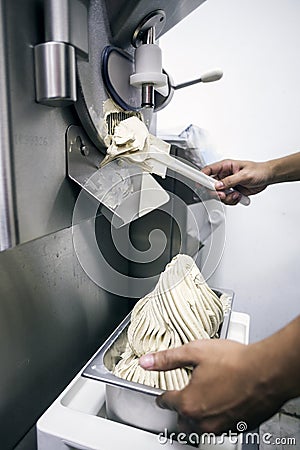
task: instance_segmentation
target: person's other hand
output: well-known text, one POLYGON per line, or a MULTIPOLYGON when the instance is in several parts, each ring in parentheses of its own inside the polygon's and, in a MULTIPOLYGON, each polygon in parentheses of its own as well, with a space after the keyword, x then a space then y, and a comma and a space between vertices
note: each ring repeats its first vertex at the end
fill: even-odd
POLYGON ((230 205, 234 205, 238 203, 241 197, 236 192, 227 194, 223 191, 229 188, 234 188, 243 194, 248 196, 259 193, 267 187, 270 177, 270 169, 267 162, 262 162, 240 161, 227 159, 222 161, 211 164, 203 168, 202 171, 206 174, 213 177, 219 181, 216 185, 220 199, 226 204, 230 205))
POLYGON ((253 349, 255 344, 248 346, 227 340, 197 340, 177 348, 146 355, 140 358, 140 365, 146 369, 164 371, 180 367, 193 366, 193 372, 189 383, 182 391, 168 391, 157 398, 157 402, 160 407, 178 411, 178 427, 180 431, 201 433, 210 432, 217 434, 228 431, 237 432, 237 424, 241 421, 246 422, 248 429, 252 429, 275 413, 284 401, 271 400, 267 389, 268 373, 265 366, 267 359, 264 354, 262 358, 253 349))

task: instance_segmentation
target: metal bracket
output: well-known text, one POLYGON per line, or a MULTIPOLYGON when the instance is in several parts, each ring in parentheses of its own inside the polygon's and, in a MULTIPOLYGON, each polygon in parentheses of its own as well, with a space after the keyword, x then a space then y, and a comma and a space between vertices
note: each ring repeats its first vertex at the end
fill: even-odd
POLYGON ((142 168, 132 163, 121 158, 116 159, 105 165, 100 170, 100 165, 104 157, 102 153, 94 146, 84 131, 81 127, 72 125, 68 128, 66 136, 68 176, 106 208, 101 208, 101 212, 113 223, 114 227, 118 228, 127 224, 164 204, 169 200, 169 196, 150 174, 143 172, 142 168))
MULTIPOLYGON (((67 163, 68 176, 83 188, 86 189, 86 184, 91 177, 99 168, 100 164, 104 157, 104 156, 93 144, 83 129, 79 126, 72 125, 68 127, 66 135, 67 163)), ((94 197, 98 199, 97 196, 94 197)), ((91 192, 92 195, 95 195, 91 192)))

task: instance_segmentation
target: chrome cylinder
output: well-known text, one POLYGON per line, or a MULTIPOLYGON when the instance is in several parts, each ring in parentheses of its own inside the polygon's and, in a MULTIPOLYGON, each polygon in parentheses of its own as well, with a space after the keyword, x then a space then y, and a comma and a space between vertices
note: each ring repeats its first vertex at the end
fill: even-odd
POLYGON ((142 97, 141 106, 144 107, 146 107, 145 106, 154 108, 154 89, 153 85, 145 84, 143 84, 142 87, 142 97))
POLYGON ((34 50, 35 60, 36 99, 37 102, 49 106, 66 106, 72 104, 77 100, 76 93, 76 74, 75 51, 74 47, 66 43, 50 41, 35 46, 34 50))

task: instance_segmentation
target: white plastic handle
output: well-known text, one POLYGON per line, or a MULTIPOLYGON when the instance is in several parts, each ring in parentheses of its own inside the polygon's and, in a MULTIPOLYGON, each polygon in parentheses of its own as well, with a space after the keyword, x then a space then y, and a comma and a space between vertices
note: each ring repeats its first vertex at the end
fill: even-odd
MULTIPOLYGON (((170 169, 198 183, 211 190, 215 190, 216 180, 213 178, 205 174, 199 170, 194 168, 175 158, 170 155, 161 153, 162 152, 156 152, 152 158, 157 160, 163 163, 170 169)), ((239 203, 247 207, 250 203, 250 198, 244 195, 239 192, 239 193, 241 196, 239 203)), ((231 188, 227 190, 224 193, 237 192, 235 189, 231 188)))
POLYGON ((223 74, 222 70, 216 69, 217 70, 212 70, 201 75, 201 81, 205 83, 206 82, 213 82, 218 80, 222 78, 223 74))
POLYGON ((203 83, 212 82, 216 81, 222 78, 223 74, 223 71, 219 69, 215 69, 210 71, 203 74, 202 74, 200 78, 181 83, 177 85, 172 85, 173 90, 178 90, 198 83, 203 82, 203 83))
MULTIPOLYGON (((198 183, 211 190, 215 190, 215 185, 216 181, 199 170, 194 168, 175 158, 169 155, 163 155, 164 161, 168 168, 198 183)), ((155 157, 159 155, 155 155, 155 157)))

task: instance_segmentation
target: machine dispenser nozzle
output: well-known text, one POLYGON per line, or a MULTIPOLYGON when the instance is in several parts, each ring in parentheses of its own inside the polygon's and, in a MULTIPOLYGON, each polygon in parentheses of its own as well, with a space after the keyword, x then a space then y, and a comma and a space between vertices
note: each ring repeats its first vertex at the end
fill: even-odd
MULTIPOLYGON (((167 77, 162 71, 162 56, 160 47, 155 43, 156 35, 156 18, 165 16, 159 16, 151 15, 151 17, 144 19, 143 23, 139 25, 134 44, 136 45, 140 44, 135 51, 135 73, 130 76, 130 84, 135 87, 141 88, 141 106, 144 113, 144 118, 147 126, 150 127, 153 111, 155 106, 154 95, 154 91, 164 88, 167 84, 167 77), (147 24, 149 25, 147 29, 147 24)), ((163 21, 159 20, 159 24, 163 21)))
MULTIPOLYGON (((151 27, 147 32, 145 45, 148 47, 142 47, 144 54, 137 57, 143 59, 141 64, 141 61, 136 61, 136 68, 140 65, 139 70, 142 71, 149 68, 148 63, 146 66, 145 62, 147 59, 147 54, 152 56, 150 62, 156 69, 161 70, 160 63, 161 58, 159 58, 156 47, 154 54, 152 50, 149 54, 149 45, 155 45, 155 28, 151 27), (160 64, 155 64, 158 60, 160 64), (157 56, 153 55, 157 52, 157 56)), ((142 83, 142 100, 141 104, 142 108, 146 107, 147 108, 154 108, 154 84, 150 83, 142 83)), ((131 76, 131 84, 135 85, 134 84, 131 76)), ((148 74, 147 78, 150 79, 148 74)), ((137 56, 137 50, 136 52, 136 58, 137 56)))

